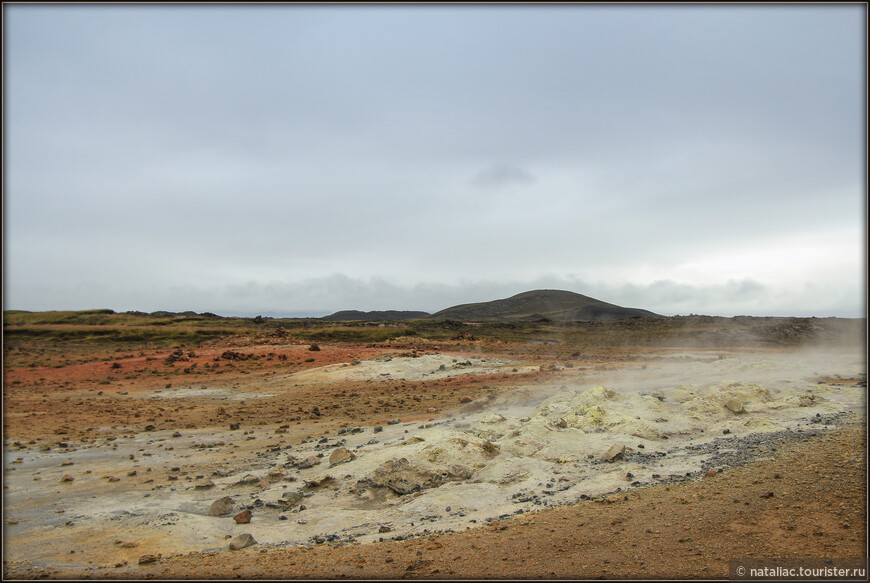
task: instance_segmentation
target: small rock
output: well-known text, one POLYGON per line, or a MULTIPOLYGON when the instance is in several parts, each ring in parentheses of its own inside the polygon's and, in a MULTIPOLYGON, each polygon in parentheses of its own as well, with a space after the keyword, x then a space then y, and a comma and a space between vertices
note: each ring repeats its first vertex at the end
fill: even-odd
POLYGON ((139 557, 138 562, 141 565, 147 564, 154 563, 158 560, 157 556, 151 554, 147 554, 139 557))
POLYGON ((208 514, 210 516, 223 516, 232 512, 233 506, 232 499, 228 496, 226 496, 213 502, 209 509, 208 514))
POLYGON ((229 544, 229 548, 232 550, 239 550, 255 544, 257 543, 251 534, 247 533, 239 535, 232 540, 229 544))
POLYGON ((60 482, 72 482, 74 478, 68 474, 64 474, 61 479, 60 482))
POLYGON ((735 399, 731 399, 724 404, 727 409, 732 412, 736 414, 744 413, 745 412, 744 408, 743 403, 735 399))
POLYGON ((714 469, 711 469, 705 473, 705 477, 709 477, 707 478, 713 477, 718 474, 718 470, 714 469))
POLYGON ((623 458, 625 450, 625 444, 615 444, 606 451, 602 457, 603 460, 607 462, 613 462, 619 459, 623 458))
POLYGON ((298 503, 304 499, 304 495, 302 493, 295 491, 285 492, 282 496, 280 502, 285 505, 290 506, 294 505, 298 503))
POLYGON ((460 398, 460 403, 464 404, 469 403, 470 403, 474 400, 470 397, 468 396, 464 396, 460 398))
POLYGON ((245 510, 233 517, 234 521, 239 524, 245 524, 250 523, 252 515, 251 510, 245 510))
POLYGON ((255 484, 259 482, 259 478, 251 474, 248 474, 238 481, 236 485, 246 485, 255 484))
POLYGON ((310 468, 320 463, 320 461, 317 457, 313 456, 309 456, 309 457, 302 461, 298 463, 297 467, 300 469, 305 469, 310 468))
POLYGON ((761 495, 760 497, 766 499, 768 499, 774 497, 774 493, 772 491, 761 495))
POLYGON ((203 478, 196 481, 195 486, 194 484, 195 489, 206 489, 214 487, 215 485, 213 481, 207 478, 203 478))
POLYGON ((387 526, 380 526, 378 532, 381 533, 385 533, 390 532, 392 531, 391 527, 387 526))
POLYGON ((567 426, 567 422, 564 418, 560 418, 556 423, 555 421, 555 426, 561 428, 566 428, 567 426))
POLYGON ((448 467, 448 477, 452 479, 466 480, 470 478, 473 472, 466 467, 458 464, 455 464, 448 467))
POLYGON ((238 430, 240 427, 240 423, 231 423, 229 427, 231 431, 232 430, 238 430))
POLYGON ((331 467, 337 465, 351 461, 356 458, 355 454, 345 448, 338 448, 329 456, 329 462, 331 467))
POLYGON ((493 444, 491 441, 487 440, 480 447, 486 452, 492 454, 498 453, 499 449, 497 445, 493 444))

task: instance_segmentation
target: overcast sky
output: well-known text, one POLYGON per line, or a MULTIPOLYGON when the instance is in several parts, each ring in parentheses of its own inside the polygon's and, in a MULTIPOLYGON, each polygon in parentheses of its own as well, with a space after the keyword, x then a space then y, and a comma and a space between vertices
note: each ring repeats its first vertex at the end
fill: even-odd
POLYGON ((433 312, 458 303, 494 300, 534 288, 567 289, 605 301, 664 314, 866 316, 866 5, 681 6, 141 5, 4 5, 4 309, 195 310, 222 314, 321 315, 343 309, 413 309, 433 312))

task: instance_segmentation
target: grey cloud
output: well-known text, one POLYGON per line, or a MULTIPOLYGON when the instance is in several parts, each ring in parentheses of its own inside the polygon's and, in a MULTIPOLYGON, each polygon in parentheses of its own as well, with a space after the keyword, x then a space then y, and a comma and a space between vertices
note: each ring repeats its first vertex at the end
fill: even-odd
MULTIPOLYGON (((462 302, 451 286, 440 288, 432 282, 534 280, 541 273, 580 274, 588 281, 639 283, 637 269, 660 270, 662 279, 677 278, 668 268, 709 252, 822 230, 834 239, 847 231, 855 265, 836 280, 851 290, 865 280, 858 267, 865 221, 865 6, 434 6, 4 5, 4 204, 5 279, 12 307, 26 307, 47 293, 62 303, 61 282, 100 282, 122 302, 150 297, 118 288, 116 279, 129 279, 169 302, 168 289, 228 289, 252 280, 261 299, 268 281, 315 281, 340 272, 355 280, 394 282, 396 300, 417 283, 462 302)), ((690 296, 710 302, 706 307, 661 298, 673 310, 720 311, 748 291, 727 287, 727 279, 759 281, 758 310, 776 310, 782 301, 763 272, 748 270, 713 281, 686 281, 693 291, 712 284, 724 292, 690 296)), ((801 295, 810 310, 837 296, 849 312, 853 296, 817 291, 801 295)), ((831 256, 815 259, 807 274, 831 264, 831 256)), ((496 288, 469 284, 486 300, 496 288)), ((71 302, 93 298, 67 287, 71 302)), ((682 296, 675 284, 661 291, 682 296)))
POLYGON ((493 164, 482 170, 475 176, 471 179, 470 184, 476 187, 487 188, 497 188, 515 184, 523 185, 536 183, 537 179, 531 172, 515 164, 509 163, 498 163, 493 164))
POLYGON ((376 310, 421 310, 433 313, 453 305, 499 299, 534 289, 564 289, 623 306, 646 309, 664 315, 702 314, 724 316, 746 315, 763 316, 823 316, 856 317, 864 310, 863 295, 860 288, 844 289, 842 285, 818 283, 798 289, 776 288, 751 280, 731 280, 721 284, 695 285, 662 280, 645 285, 593 282, 577 276, 545 275, 526 280, 466 280, 452 283, 436 282, 398 284, 383 278, 359 278, 336 273, 328 276, 285 280, 248 281, 241 283, 216 285, 164 283, 157 281, 136 287, 117 280, 107 287, 97 282, 62 283, 51 287, 35 288, 34 309, 66 309, 111 308, 117 310, 185 310, 208 311, 224 315, 321 316, 343 309, 376 310), (773 309, 768 299, 772 295, 778 304, 773 309), (715 310, 704 309, 715 305, 715 310))

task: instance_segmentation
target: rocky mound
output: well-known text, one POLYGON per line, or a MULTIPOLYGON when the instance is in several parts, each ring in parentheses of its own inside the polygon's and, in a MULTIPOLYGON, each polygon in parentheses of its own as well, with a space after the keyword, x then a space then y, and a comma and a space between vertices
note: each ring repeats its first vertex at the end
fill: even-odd
POLYGON ((638 317, 652 318, 660 316, 646 310, 622 307, 572 292, 556 290, 536 290, 518 294, 509 298, 486 302, 459 305, 434 313, 431 318, 467 321, 494 321, 539 320, 543 319, 558 321, 598 321, 628 319, 638 317))
POLYGON ((428 317, 430 313, 421 311, 399 311, 395 310, 379 311, 374 311, 342 310, 320 319, 331 321, 401 321, 428 317))

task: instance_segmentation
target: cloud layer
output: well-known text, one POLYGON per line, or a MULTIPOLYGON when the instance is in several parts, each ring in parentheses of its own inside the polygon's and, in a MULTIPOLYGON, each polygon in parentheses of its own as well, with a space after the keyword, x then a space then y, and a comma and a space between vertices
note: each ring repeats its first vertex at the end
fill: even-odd
POLYGON ((658 312, 865 315, 865 6, 817 6, 352 6, 6 5, 4 248, 5 308, 29 309, 93 307, 297 312, 346 309, 440 309, 456 303, 493 299, 537 287, 557 287, 658 312))

